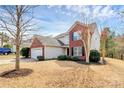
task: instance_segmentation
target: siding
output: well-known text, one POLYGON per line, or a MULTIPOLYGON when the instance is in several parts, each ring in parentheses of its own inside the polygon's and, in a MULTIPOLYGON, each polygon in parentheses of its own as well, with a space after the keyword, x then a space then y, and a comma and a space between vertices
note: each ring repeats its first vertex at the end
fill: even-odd
POLYGON ((56 58, 60 55, 65 55, 65 50, 66 52, 65 48, 57 47, 47 46, 46 45, 44 49, 45 59, 56 58))
POLYGON ((96 29, 92 36, 91 43, 91 50, 94 49, 99 51, 100 47, 100 36, 98 30, 96 29))
POLYGON ((59 38, 57 38, 65 44, 68 45, 69 43, 69 35, 65 35, 65 36, 59 38))

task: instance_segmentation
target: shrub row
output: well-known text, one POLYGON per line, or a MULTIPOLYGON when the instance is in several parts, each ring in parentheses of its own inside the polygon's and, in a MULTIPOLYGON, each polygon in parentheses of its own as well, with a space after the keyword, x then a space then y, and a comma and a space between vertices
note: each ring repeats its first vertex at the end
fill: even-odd
MULTIPOLYGON (((96 62, 96 63, 100 61, 100 53, 96 50, 92 50, 91 49, 89 58, 90 62, 96 62)), ((78 56, 74 56, 70 57, 72 56, 60 55, 60 57, 59 55, 57 59, 60 60, 69 60, 76 61, 80 61, 80 58, 78 56)))
POLYGON ((44 57, 42 56, 37 56, 37 60, 39 61, 43 61, 44 59, 44 57))
POLYGON ((80 60, 78 56, 74 56, 70 57, 72 56, 61 55, 60 56, 59 55, 57 59, 60 60, 66 60, 79 61, 80 60))
MULTIPOLYGON (((89 58, 90 62, 99 62, 100 60, 100 53, 96 50, 92 50, 91 49, 89 58)), ((80 61, 80 58, 77 56, 70 56, 64 55, 60 55, 60 57, 59 55, 57 59, 60 60, 69 60, 76 61, 80 61)), ((26 58, 30 57, 29 56, 30 49, 26 47, 24 48, 22 48, 21 51, 21 55, 26 58)), ((44 57, 43 56, 39 56, 36 58, 40 61, 44 60, 44 57)))

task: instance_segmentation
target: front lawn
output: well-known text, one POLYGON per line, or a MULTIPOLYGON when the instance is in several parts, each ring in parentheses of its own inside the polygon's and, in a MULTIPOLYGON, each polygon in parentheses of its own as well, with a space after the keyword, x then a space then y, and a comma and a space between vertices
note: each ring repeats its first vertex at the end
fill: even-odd
MULTIPOLYGON (((0 60, 7 60, 16 58, 16 54, 12 54, 4 55, 1 54, 0 56, 0 60)), ((24 58, 21 56, 20 54, 20 58, 24 58)))
MULTIPOLYGON (((94 87, 124 87, 124 85, 121 80, 124 80, 124 79, 120 79, 117 74, 117 73, 112 70, 114 68, 109 67, 109 65, 88 65, 80 64, 75 62, 69 61, 63 61, 51 60, 47 60, 49 61, 35 62, 31 62, 21 63, 22 70, 20 71, 22 72, 18 72, 6 75, 4 77, 0 77, 0 87, 32 87, 72 87, 94 87)), ((7 64, 5 65, 0 65, 0 73, 2 73, 5 71, 6 71, 10 70, 14 68, 14 64, 7 64)), ((122 74, 123 77, 124 75, 124 74, 122 74)), ((124 73, 124 71, 122 72, 124 73)))

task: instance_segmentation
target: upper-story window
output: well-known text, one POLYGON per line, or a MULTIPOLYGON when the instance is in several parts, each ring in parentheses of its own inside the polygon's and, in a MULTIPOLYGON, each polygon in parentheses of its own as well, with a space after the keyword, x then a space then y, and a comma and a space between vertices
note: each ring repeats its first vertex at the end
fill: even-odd
POLYGON ((79 40, 80 39, 80 35, 76 32, 74 32, 73 34, 73 38, 74 42, 75 40, 79 40))

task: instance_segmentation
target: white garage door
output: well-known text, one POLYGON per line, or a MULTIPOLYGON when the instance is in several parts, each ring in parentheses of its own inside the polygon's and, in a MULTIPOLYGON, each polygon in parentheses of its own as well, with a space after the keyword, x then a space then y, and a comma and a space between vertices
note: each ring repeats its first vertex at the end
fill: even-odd
POLYGON ((48 59, 52 58, 56 58, 60 55, 65 55, 65 50, 63 48, 59 47, 45 47, 45 51, 44 49, 45 54, 45 58, 48 59))
POLYGON ((43 55, 42 51, 43 53, 42 48, 32 48, 31 51, 31 58, 37 59, 37 56, 43 56, 42 53, 43 55))

